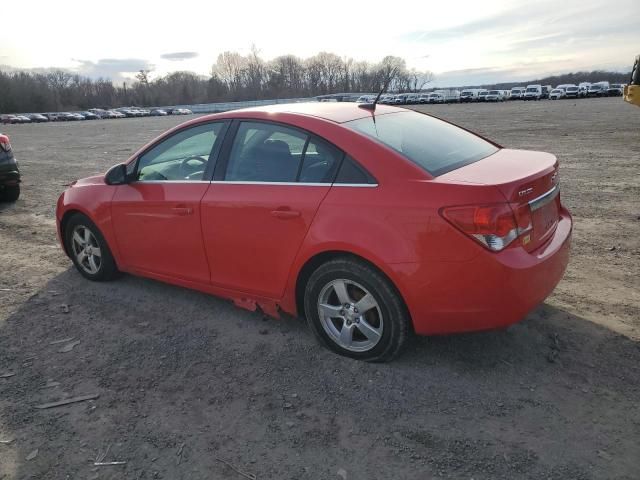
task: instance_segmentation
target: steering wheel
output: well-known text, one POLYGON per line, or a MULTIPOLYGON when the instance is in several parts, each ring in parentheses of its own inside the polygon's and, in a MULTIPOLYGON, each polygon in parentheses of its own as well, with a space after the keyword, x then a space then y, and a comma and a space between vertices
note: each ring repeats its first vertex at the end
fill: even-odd
MULTIPOLYGON (((189 165, 189 162, 193 160, 197 161, 201 163, 203 167, 207 165, 207 160, 199 155, 193 155, 186 158, 181 162, 180 167, 181 176, 186 178, 198 171, 196 167, 189 165)), ((202 170, 204 171, 204 167, 202 170)))

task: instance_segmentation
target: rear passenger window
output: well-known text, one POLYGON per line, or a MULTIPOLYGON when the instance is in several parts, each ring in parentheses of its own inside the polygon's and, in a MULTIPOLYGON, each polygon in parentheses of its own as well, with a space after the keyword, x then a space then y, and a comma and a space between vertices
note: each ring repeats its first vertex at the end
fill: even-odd
POLYGON ((341 166, 336 179, 334 183, 339 184, 377 184, 377 180, 362 167, 351 157, 347 155, 344 159, 341 166))
POLYGON ((303 151, 308 136, 296 130, 279 125, 257 122, 242 122, 239 127, 233 144, 226 173, 225 180, 230 181, 279 182, 295 182, 301 164, 303 151))
POLYGON ((326 141, 302 131, 277 124, 262 122, 242 121, 239 126, 230 153, 225 180, 238 182, 291 183, 295 182, 306 183, 332 183, 342 160, 343 152, 326 141))
POLYGON ((331 183, 335 177, 336 171, 339 166, 343 154, 340 150, 324 141, 313 138, 309 140, 304 156, 303 162, 298 181, 305 183, 331 183))

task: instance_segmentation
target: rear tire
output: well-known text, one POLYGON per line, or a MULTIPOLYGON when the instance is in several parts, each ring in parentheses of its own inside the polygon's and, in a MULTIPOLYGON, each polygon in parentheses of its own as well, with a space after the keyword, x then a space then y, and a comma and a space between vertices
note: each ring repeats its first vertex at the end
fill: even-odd
POLYGON ((67 252, 80 274, 91 281, 107 281, 115 279, 119 273, 114 259, 106 241, 97 226, 85 215, 77 213, 70 218, 65 228, 65 244, 67 252))
POLYGON ((410 317, 402 299, 391 282, 380 272, 365 262, 345 257, 332 260, 322 265, 312 274, 307 283, 304 296, 304 309, 308 324, 319 341, 331 350, 341 355, 360 360, 375 362, 390 361, 401 353, 409 337, 410 327, 410 317))
POLYGON ((0 191, 0 201, 9 202, 13 202, 17 201, 20 195, 20 188, 19 184, 14 186, 8 186, 1 190, 0 191))

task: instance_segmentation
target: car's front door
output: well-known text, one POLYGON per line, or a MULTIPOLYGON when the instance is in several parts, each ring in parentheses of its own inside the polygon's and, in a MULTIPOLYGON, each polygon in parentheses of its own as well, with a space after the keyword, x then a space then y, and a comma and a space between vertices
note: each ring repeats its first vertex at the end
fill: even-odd
POLYGON ((201 202, 203 236, 213 284, 270 298, 280 298, 284 289, 291 265, 321 202, 329 190, 343 153, 331 145, 302 131, 275 123, 237 120, 229 132, 235 136, 227 140, 214 181, 201 202))
POLYGON ((119 249, 125 267, 174 278, 205 283, 209 283, 209 270, 202 240, 200 217, 200 201, 209 187, 214 163, 227 127, 226 122, 213 122, 185 128, 162 140, 139 156, 133 168, 133 181, 117 187, 112 203, 112 217, 119 249))

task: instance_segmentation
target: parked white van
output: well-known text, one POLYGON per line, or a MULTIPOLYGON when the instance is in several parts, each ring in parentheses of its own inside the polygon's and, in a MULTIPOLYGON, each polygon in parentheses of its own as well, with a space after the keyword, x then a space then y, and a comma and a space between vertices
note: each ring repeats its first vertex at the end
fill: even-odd
POLYGON ((407 93, 405 99, 405 104, 415 104, 419 103, 419 95, 416 93, 407 93))
POLYGON ((483 90, 481 89, 466 89, 461 92, 459 97, 459 101, 465 103, 470 102, 474 102, 478 101, 478 94, 483 90))
POLYGON ((359 103, 373 103, 376 97, 375 95, 363 95, 359 97, 356 102, 359 103))
POLYGON ((590 85, 587 92, 587 96, 596 96, 600 97, 603 96, 607 96, 607 92, 609 88, 609 81, 602 81, 600 82, 594 83, 590 85))
POLYGON ((501 90, 490 90, 485 97, 485 101, 490 102, 498 102, 503 101, 505 100, 505 96, 503 91, 501 90))
POLYGON ((568 86, 564 89, 566 98, 577 98, 582 95, 580 95, 580 87, 579 87, 575 85, 571 85, 569 86, 568 86))
POLYGON ((564 91, 569 87, 572 87, 576 85, 572 84, 562 84, 557 86, 556 85, 555 89, 560 89, 564 91))
POLYGON ((523 98, 525 93, 526 89, 525 87, 513 87, 511 90, 511 94, 510 98, 514 100, 523 98))
POLYGON ((445 103, 445 97, 442 93, 438 92, 434 92, 434 93, 429 94, 428 101, 428 103, 445 103))
POLYGON ((540 100, 542 96, 542 86, 538 84, 539 85, 529 85, 527 86, 525 91, 524 100, 540 100))
POLYGON ((560 88, 556 88, 552 90, 551 91, 549 95, 549 99, 554 100, 556 100, 561 99, 565 97, 565 90, 564 90, 560 88))

